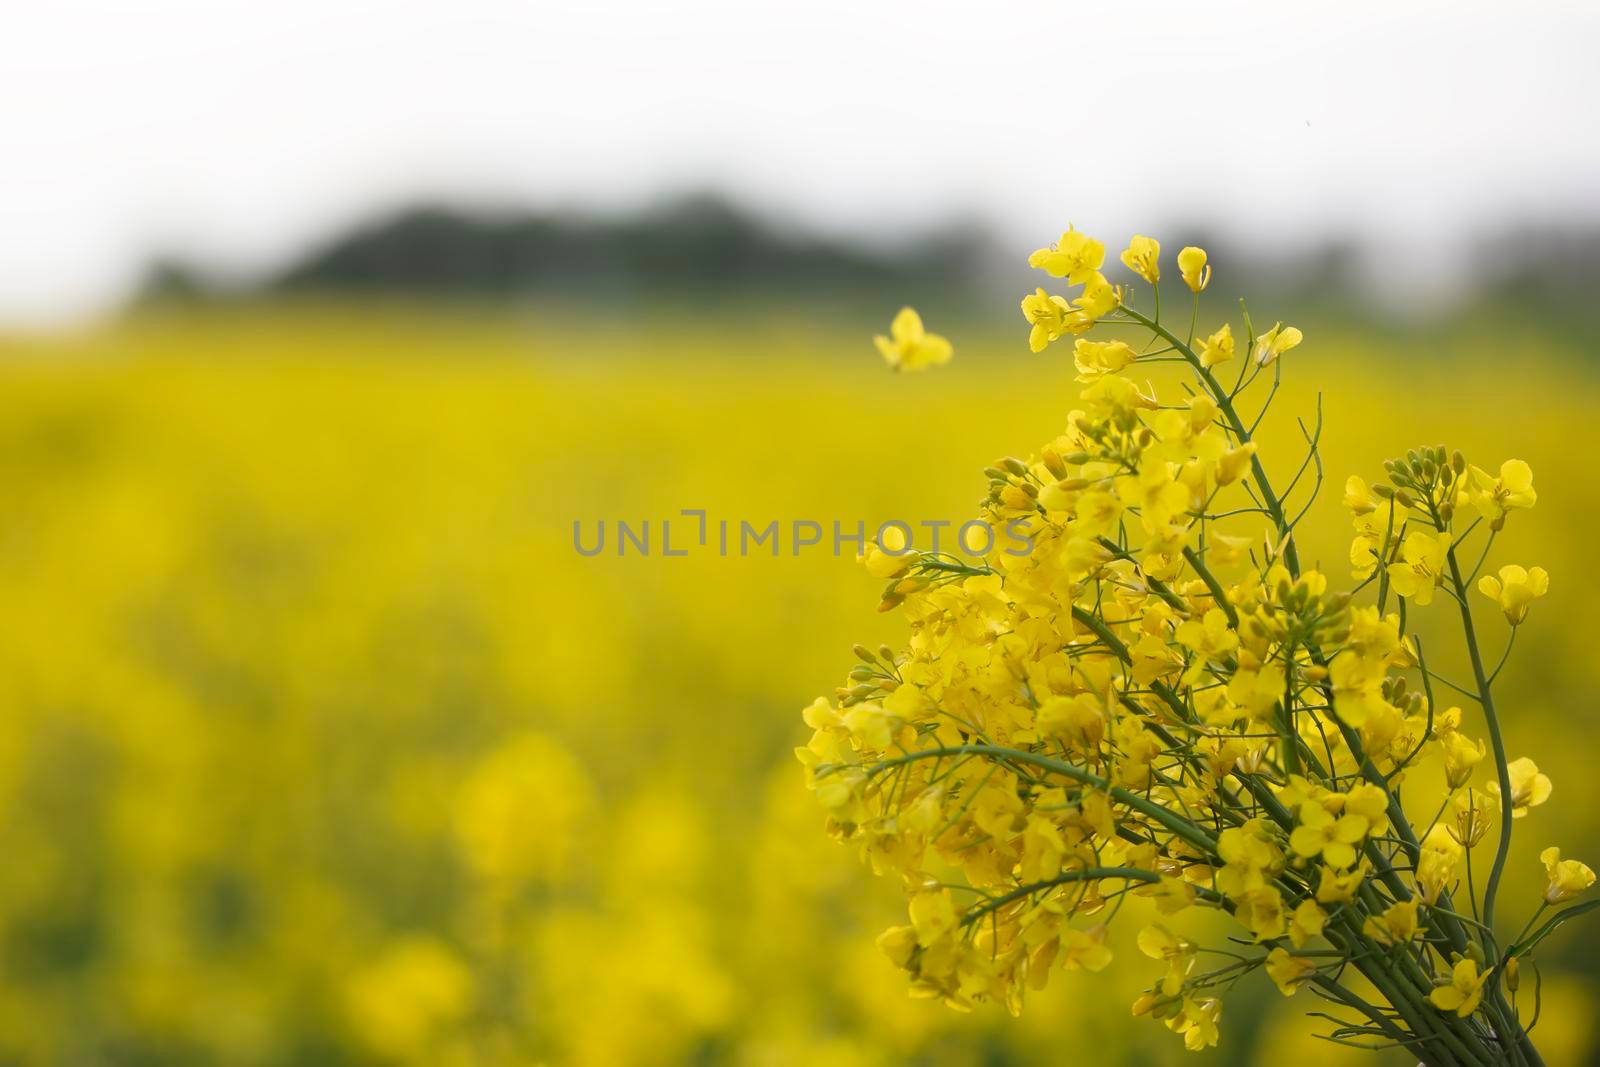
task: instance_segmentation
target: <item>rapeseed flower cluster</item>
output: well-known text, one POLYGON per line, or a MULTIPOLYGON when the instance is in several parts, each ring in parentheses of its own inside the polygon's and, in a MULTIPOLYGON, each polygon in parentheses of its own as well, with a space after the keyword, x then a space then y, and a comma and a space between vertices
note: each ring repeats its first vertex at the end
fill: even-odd
POLYGON ((1028 459, 1008 457, 988 468, 982 519, 1029 524, 1032 552, 968 557, 871 545, 863 560, 910 628, 904 649, 859 647, 846 685, 804 710, 812 739, 796 751, 833 836, 858 846, 875 871, 904 885, 908 921, 883 932, 879 946, 909 977, 912 992, 963 1009, 994 1001, 1015 1012, 1059 970, 1099 971, 1111 963, 1107 926, 1129 905, 1148 919, 1137 944, 1162 970, 1132 1011, 1160 1022, 1196 1050, 1217 1044, 1227 991, 1259 969, 1285 994, 1314 993, 1333 1040, 1362 1047, 1405 1047, 1431 1065, 1542 1064, 1529 1032, 1537 1009, 1517 997, 1520 972, 1544 937, 1595 902, 1546 911, 1587 891, 1595 873, 1551 846, 1541 856, 1549 885, 1536 912, 1513 937, 1495 915, 1514 822, 1550 799, 1552 783, 1529 758, 1508 758, 1493 691, 1500 668, 1484 658, 1473 593, 1492 602, 1516 633, 1550 584, 1543 568, 1509 564, 1484 572, 1498 534, 1537 498, 1528 464, 1509 459, 1492 474, 1442 445, 1417 448, 1386 464, 1382 482, 1350 477, 1343 498, 1354 523, 1349 579, 1302 565, 1295 533, 1323 481, 1320 410, 1286 484, 1270 478, 1255 439, 1301 331, 1280 322, 1258 335, 1249 318, 1199 331, 1199 295, 1213 280, 1204 250, 1185 247, 1176 265, 1193 299, 1187 328, 1168 326, 1159 313, 1160 243, 1135 235, 1120 260, 1155 298, 1148 313, 1135 305, 1135 289, 1105 276, 1105 244, 1073 229, 1028 262, 1077 292, 1035 291, 1020 303, 1034 352, 1068 345, 1083 390, 1061 433, 1028 459), (1456 614, 1473 682, 1460 687, 1488 738, 1474 735, 1461 708, 1437 705, 1435 672, 1411 624, 1428 608, 1456 614), (1432 822, 1418 822, 1401 799, 1404 780, 1426 762, 1441 769, 1448 793, 1432 822), (1183 932, 1196 912, 1225 912, 1240 929, 1226 945, 1183 932), (1182 390, 1158 388, 1144 377, 1159 363, 1179 366, 1182 390), (1472 849, 1488 840, 1495 855, 1474 870, 1472 849))

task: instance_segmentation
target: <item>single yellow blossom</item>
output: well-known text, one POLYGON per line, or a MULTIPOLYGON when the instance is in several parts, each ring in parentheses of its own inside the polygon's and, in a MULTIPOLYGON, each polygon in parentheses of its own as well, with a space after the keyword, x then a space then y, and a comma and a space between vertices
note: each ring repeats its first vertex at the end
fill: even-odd
POLYGON ((1112 950, 1105 945, 1108 929, 1103 923, 1087 931, 1069 927, 1062 931, 1063 952, 1060 958, 1064 967, 1069 970, 1085 970, 1092 973, 1100 971, 1111 963, 1113 956, 1112 950))
POLYGON ((1455 964, 1448 983, 1437 987, 1430 992, 1429 999, 1434 1006, 1445 1012, 1453 1012, 1464 1019, 1474 1013, 1480 1004, 1483 987, 1490 972, 1479 973, 1478 965, 1470 958, 1463 958, 1455 964))
POLYGON ((1159 265, 1160 245, 1158 241, 1152 238, 1136 234, 1130 240, 1129 247, 1121 253, 1121 261, 1138 276, 1153 285, 1159 281, 1160 274, 1159 265))
POLYGON ((1490 522, 1491 529, 1498 530, 1502 528, 1507 513, 1511 510, 1532 508, 1538 499, 1533 486, 1533 473, 1530 466, 1522 460, 1512 459, 1502 462, 1498 476, 1491 475, 1476 466, 1469 468, 1464 495, 1481 516, 1490 522))
POLYGON ((1287 352, 1300 344, 1303 339, 1303 332, 1293 326, 1285 327, 1280 321, 1257 340, 1254 357, 1257 364, 1264 367, 1270 365, 1282 354, 1287 352))
POLYGON ((1082 324, 1084 329, 1119 306, 1122 298, 1121 287, 1112 285, 1103 275, 1097 272, 1091 272, 1090 276, 1085 280, 1083 292, 1072 301, 1086 321, 1082 324))
POLYGON ((1327 914, 1315 900, 1308 898, 1300 903, 1292 914, 1289 926, 1288 935, 1292 944, 1297 948, 1301 948, 1313 938, 1321 935, 1327 919, 1327 914))
MULTIPOLYGON (((1533 760, 1523 757, 1510 762, 1507 766, 1511 785, 1511 796, 1514 818, 1523 818, 1531 808, 1539 806, 1547 801, 1553 790, 1551 779, 1539 771, 1533 760)), ((1488 789, 1497 798, 1501 796, 1499 782, 1489 782, 1488 789)))
POLYGON ((1486 746, 1482 739, 1475 740, 1455 731, 1438 735, 1438 741, 1445 768, 1447 785, 1452 789, 1458 789, 1469 782, 1476 767, 1486 756, 1486 746))
POLYGON ((1221 328, 1207 338, 1202 344, 1199 356, 1202 366, 1210 368, 1232 359, 1235 354, 1235 344, 1230 325, 1225 323, 1221 328))
POLYGON ((1187 246, 1181 250, 1177 258, 1178 265, 1184 281, 1193 292, 1199 293, 1208 286, 1211 275, 1211 269, 1208 265, 1206 252, 1199 247, 1187 246))
POLYGON ((921 317, 914 309, 905 306, 892 321, 890 337, 879 335, 874 338, 876 346, 890 367, 895 370, 916 370, 949 362, 953 354, 953 347, 946 337, 926 332, 921 317))
POLYGON ((1076 380, 1086 383, 1095 381, 1107 374, 1118 372, 1133 363, 1137 357, 1137 353, 1123 341, 1092 341, 1080 338, 1074 344, 1074 362, 1079 373, 1076 380))
POLYGON ((1347 478, 1343 500, 1343 505, 1358 516, 1368 514, 1377 510, 1378 504, 1365 480, 1354 474, 1347 478))
POLYGON ((1316 973, 1316 966, 1312 961, 1292 954, 1281 947, 1275 947, 1268 954, 1265 960, 1265 969, 1283 996, 1292 996, 1302 984, 1316 973))
POLYGON ((877 537, 859 559, 872 576, 883 579, 892 579, 905 574, 916 560, 906 528, 898 524, 886 524, 879 532, 877 537))
POLYGON ((1404 944, 1416 938, 1421 929, 1418 918, 1419 901, 1413 899, 1392 904, 1379 916, 1369 916, 1363 926, 1363 933, 1384 945, 1404 944))
POLYGON ((1299 808, 1299 824, 1290 835, 1290 848, 1298 855, 1305 858, 1322 857, 1331 867, 1341 870, 1351 867, 1358 858, 1356 846, 1362 842, 1372 828, 1372 822, 1364 815, 1351 813, 1336 817, 1322 804, 1314 801, 1306 801, 1299 808))
POLYGON ((1441 894, 1455 878, 1464 851, 1453 839, 1447 828, 1436 824, 1423 839, 1417 864, 1415 875, 1423 900, 1430 905, 1436 902, 1441 894))
MULTIPOLYGON (((1447 827, 1451 837, 1459 844, 1469 848, 1477 845, 1486 833, 1493 816, 1488 796, 1475 789, 1469 789, 1454 801, 1457 809, 1453 826, 1447 827)), ((1480 741, 1480 758, 1482 750, 1480 741)))
POLYGON ((1548 573, 1541 567, 1526 569, 1513 563, 1500 568, 1498 576, 1484 575, 1478 583, 1479 591, 1498 603, 1508 622, 1514 626, 1520 625, 1525 619, 1532 601, 1544 596, 1548 590, 1548 573))
POLYGON ((1021 302, 1022 314, 1032 326, 1029 338, 1030 349, 1035 352, 1042 351, 1048 344, 1073 331, 1070 324, 1073 316, 1077 314, 1065 298, 1048 293, 1042 288, 1037 288, 1035 293, 1024 297, 1021 302))
POLYGON ((1431 603, 1435 589, 1444 571, 1452 537, 1447 531, 1432 535, 1420 531, 1408 534, 1401 549, 1402 561, 1389 564, 1387 569, 1391 584, 1396 593, 1412 601, 1417 606, 1426 606, 1431 603))
POLYGON ((1596 881, 1596 873, 1585 864, 1576 860, 1561 860, 1559 848, 1553 846, 1541 851, 1540 859, 1545 868, 1548 880, 1544 895, 1545 902, 1552 904, 1559 903, 1572 898, 1590 888, 1596 881))
POLYGON ((1222 1008, 1221 1000, 1217 998, 1207 998, 1197 999, 1185 998, 1182 1011, 1175 1019, 1169 1021, 1168 1025, 1183 1036, 1186 1049, 1196 1051, 1217 1045, 1220 1036, 1218 1026, 1222 1008))
POLYGON ((1105 251, 1103 243, 1069 227, 1053 247, 1039 249, 1030 254, 1029 266, 1045 271, 1054 277, 1065 278, 1069 284, 1083 284, 1102 267, 1105 251))

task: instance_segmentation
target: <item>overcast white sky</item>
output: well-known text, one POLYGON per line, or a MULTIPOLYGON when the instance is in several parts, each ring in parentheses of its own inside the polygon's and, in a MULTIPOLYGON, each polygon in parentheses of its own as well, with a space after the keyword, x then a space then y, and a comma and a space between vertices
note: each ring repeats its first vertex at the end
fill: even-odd
POLYGON ((1178 217, 1234 227, 1254 237, 1385 233, 1404 263, 1443 270, 1465 234, 1505 217, 1600 219, 1600 140, 1594 132, 1600 93, 1600 17, 1592 4, 1359 3, 942 3, 869 0, 609 2, 290 0, 57 0, 10 6, 0 36, 0 319, 51 319, 100 309, 122 296, 152 250, 169 247, 242 272, 278 263, 340 224, 424 195, 542 205, 629 206, 665 190, 714 185, 820 225, 892 232, 959 210, 984 212, 1021 240, 1046 240, 1069 219, 1112 240, 1178 217))

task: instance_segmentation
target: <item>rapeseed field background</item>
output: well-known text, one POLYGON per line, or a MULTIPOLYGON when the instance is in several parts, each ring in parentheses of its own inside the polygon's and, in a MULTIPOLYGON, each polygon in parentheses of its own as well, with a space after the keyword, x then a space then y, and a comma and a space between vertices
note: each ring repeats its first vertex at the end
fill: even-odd
MULTIPOLYGON (((798 553, 616 553, 616 521, 693 530, 682 509, 761 526, 971 518, 985 490, 980 468, 1057 435, 1078 391, 1067 356, 1028 353, 1023 328, 951 327, 959 358, 934 376, 891 376, 862 333, 797 314, 475 312, 309 305, 141 314, 68 336, 17 336, 0 343, 0 792, 0 1063, 943 1065, 1076 1062, 1092 1047, 1098 1063, 1350 1063, 1360 1054, 1300 1036, 1299 1011, 1263 981, 1230 1007, 1230 1040, 1219 1055, 1192 1056, 1126 1015, 1141 969, 1064 975, 1022 1020, 915 1001, 872 938, 900 913, 899 894, 827 840, 791 749, 805 738, 797 708, 839 681, 849 644, 898 639, 896 617, 871 614, 881 585, 827 543, 798 553), (614 535, 598 556, 575 550, 574 523, 591 539, 603 519, 614 535)), ((1600 833, 1592 739, 1600 723, 1589 567, 1600 517, 1593 473, 1600 380, 1560 333, 1507 322, 1480 330, 1308 328, 1278 409, 1310 415, 1322 393, 1329 484, 1305 528, 1307 554, 1340 576, 1349 538, 1338 487, 1412 445, 1445 441, 1485 460, 1516 454, 1538 471, 1540 504, 1512 535, 1552 573, 1552 589, 1504 682, 1510 748, 1536 747, 1561 802, 1533 813, 1539 835, 1592 855, 1600 833)), ((1542 1046, 1551 1063, 1580 1063, 1600 1045, 1593 933, 1577 926, 1544 951, 1542 1046)), ((1509 890, 1531 900, 1541 875, 1531 840, 1512 856, 1509 890)))

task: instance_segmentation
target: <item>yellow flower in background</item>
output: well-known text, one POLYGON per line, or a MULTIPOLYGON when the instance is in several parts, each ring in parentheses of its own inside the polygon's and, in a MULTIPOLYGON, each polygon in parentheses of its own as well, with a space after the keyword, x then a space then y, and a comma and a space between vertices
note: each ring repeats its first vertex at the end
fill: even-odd
MULTIPOLYGON (((1511 787, 1511 796, 1514 818, 1522 818, 1534 807, 1544 804, 1550 798, 1553 788, 1550 778, 1539 771, 1533 760, 1523 757, 1510 762, 1507 766, 1511 787)), ((1488 791, 1498 799, 1501 795, 1499 783, 1492 780, 1488 785, 1488 791)))
POLYGON ((1121 261, 1133 272, 1154 286, 1159 280, 1160 274, 1159 265, 1160 245, 1158 241, 1152 238, 1136 234, 1130 240, 1129 247, 1121 253, 1121 261))
POLYGON ((1483 987, 1490 972, 1479 973, 1478 965, 1471 958, 1463 958, 1454 965, 1448 983, 1437 987, 1429 993, 1429 1000, 1440 1010, 1454 1013, 1463 1018, 1471 1015, 1481 1003, 1483 987))
POLYGON ((1418 531, 1408 535, 1401 549, 1402 561, 1390 564, 1387 569, 1391 584, 1396 593, 1410 600, 1417 606, 1426 606, 1431 603, 1435 589, 1444 572, 1452 536, 1447 532, 1434 535, 1418 531))
POLYGON ((1035 250, 1029 257, 1029 265, 1058 278, 1065 278, 1069 284, 1084 284, 1103 266, 1105 250, 1102 242, 1070 227, 1053 247, 1035 250))
POLYGON ((1113 958, 1112 950, 1106 946, 1107 928, 1103 923, 1087 930, 1068 927, 1062 931, 1062 952, 1060 958, 1064 967, 1069 970, 1084 970, 1092 973, 1100 971, 1109 965, 1113 958))
POLYGON ((1136 941, 1141 952, 1148 957, 1168 964, 1168 970, 1161 982, 1161 988, 1168 996, 1174 996, 1181 992, 1184 981, 1193 970, 1196 962, 1198 949, 1193 943, 1174 934, 1164 925, 1157 923, 1141 928, 1136 941))
POLYGON ((1515 627, 1525 620, 1532 601, 1546 595, 1549 583, 1546 571, 1540 567, 1526 568, 1511 564, 1501 567, 1497 576, 1485 575, 1479 580, 1478 588, 1481 593, 1498 603, 1508 622, 1515 627))
POLYGON ((1352 475, 1347 478, 1342 502, 1345 507, 1349 509, 1357 516, 1369 514, 1377 510, 1378 503, 1366 481, 1358 476, 1352 475))
POLYGON ((1419 901, 1414 899, 1393 904, 1379 916, 1368 916, 1363 927, 1363 933, 1388 946, 1407 943, 1415 939, 1422 928, 1418 918, 1419 901))
POLYGON ((1547 884, 1544 894, 1545 902, 1552 904, 1563 902, 1585 891, 1595 883, 1596 874, 1589 866, 1577 860, 1561 860, 1559 848, 1553 846, 1541 851, 1540 859, 1546 870, 1547 884))
POLYGON ((1177 258, 1179 268, 1186 285, 1197 294, 1208 286, 1211 275, 1211 269, 1207 262, 1207 253, 1197 246, 1187 246, 1180 251, 1177 258))
POLYGON ((1184 997, 1180 1012, 1166 1022, 1169 1028, 1182 1035, 1186 1049, 1196 1051, 1215 1046, 1220 1038, 1219 1023, 1223 1005, 1219 998, 1198 998, 1184 997))
POLYGON ((891 337, 875 336, 874 342, 887 363, 894 370, 919 370, 930 366, 946 364, 953 356, 953 347, 946 337, 926 332, 920 315, 913 308, 905 307, 896 316, 891 325, 891 337))
POLYGON ((1292 996, 1304 982, 1311 978, 1316 972, 1316 966, 1311 960, 1291 954, 1282 947, 1275 947, 1268 954, 1265 961, 1265 970, 1280 991, 1285 996, 1292 996))
POLYGON ((1299 345, 1303 339, 1302 331, 1292 326, 1286 327, 1279 321, 1266 333, 1257 339, 1254 357, 1257 364, 1264 367, 1273 363, 1278 357, 1299 345))
POLYGON ((1231 360, 1235 354, 1235 341, 1229 324, 1224 324, 1221 328, 1211 335, 1203 342, 1199 356, 1202 366, 1209 368, 1231 360))
POLYGON ((446 945, 432 938, 418 936, 393 943, 372 963, 350 975, 345 982, 345 1008, 355 1029, 372 1049, 397 1060, 424 1062, 435 1058, 431 1050, 448 1038, 449 1028, 465 1020, 475 996, 473 973, 446 945))
POLYGON ((1327 914, 1314 899, 1308 898, 1299 904, 1291 916, 1288 933, 1291 943, 1297 948, 1301 948, 1313 938, 1321 935, 1327 920, 1327 914))
POLYGON ((529 882, 558 881, 570 874, 586 848, 587 830, 597 802, 590 779, 582 765, 559 743, 540 733, 530 732, 510 737, 480 761, 460 786, 455 805, 455 826, 458 842, 472 869, 501 891, 510 892, 529 882), (529 834, 528 812, 539 812, 539 833, 529 834))

